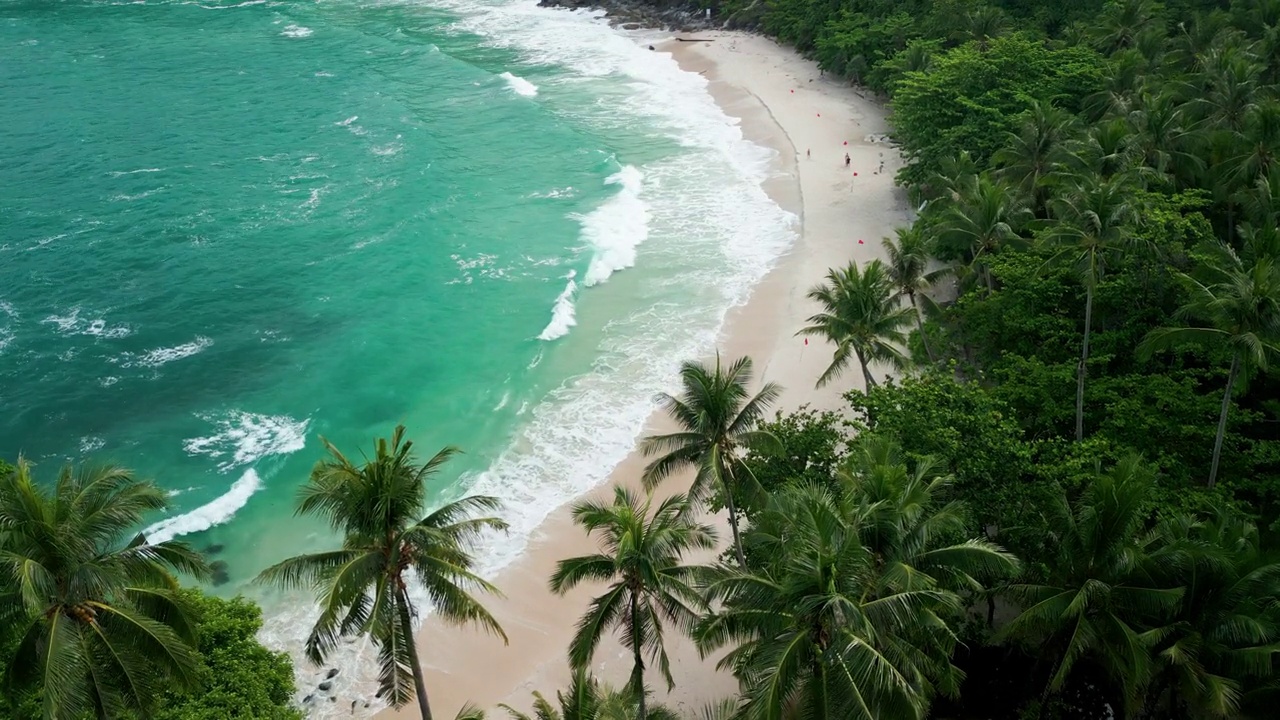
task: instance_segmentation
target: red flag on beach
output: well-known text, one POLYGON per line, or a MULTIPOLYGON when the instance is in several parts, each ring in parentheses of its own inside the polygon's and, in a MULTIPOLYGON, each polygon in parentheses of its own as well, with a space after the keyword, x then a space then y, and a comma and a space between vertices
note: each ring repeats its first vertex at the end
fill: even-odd
POLYGON ((858 173, 855 171, 853 174, 854 177, 857 177, 858 173))
POLYGON ((864 240, 863 239, 859 239, 857 243, 861 245, 864 244, 864 240))
POLYGON ((804 340, 804 345, 807 346, 808 344, 808 340, 806 337, 804 340))
POLYGON ((794 94, 794 89, 793 89, 789 91, 792 92, 790 93, 794 94))
POLYGON ((820 113, 817 113, 817 117, 821 117, 820 113))
POLYGON ((847 146, 849 142, 845 141, 844 140, 843 145, 847 146))

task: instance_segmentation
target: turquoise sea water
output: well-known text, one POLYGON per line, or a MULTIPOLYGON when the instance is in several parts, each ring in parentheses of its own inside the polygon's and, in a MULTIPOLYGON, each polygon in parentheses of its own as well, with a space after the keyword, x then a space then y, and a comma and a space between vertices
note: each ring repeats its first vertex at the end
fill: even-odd
MULTIPOLYGON (((517 555, 527 534, 555 506, 598 483, 631 447, 657 391, 669 387, 678 361, 711 350, 720 322, 791 241, 790 219, 761 192, 770 153, 747 142, 707 96, 704 80, 590 16, 537 9, 531 1, 148 3, 0 2, 0 437, 0 457, 24 453, 48 473, 66 459, 84 457, 125 463, 173 492, 174 511, 151 526, 153 537, 182 536, 227 562, 232 581, 219 591, 254 593, 269 609, 268 639, 292 650, 305 627, 306 606, 244 584, 267 563, 332 541, 320 527, 292 517, 293 493, 321 452, 318 435, 356 449, 403 421, 426 453, 450 443, 465 449, 432 491, 439 497, 477 490, 505 498, 514 533, 486 547, 487 565, 496 568, 517 555)), ((344 697, 367 697, 370 687, 353 671, 344 697)))

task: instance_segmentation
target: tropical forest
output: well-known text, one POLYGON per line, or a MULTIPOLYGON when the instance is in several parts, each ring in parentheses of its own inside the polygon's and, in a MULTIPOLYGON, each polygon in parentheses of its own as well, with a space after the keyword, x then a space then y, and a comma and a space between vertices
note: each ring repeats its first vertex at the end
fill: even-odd
MULTIPOLYGON (((649 463, 635 483, 581 500, 571 510, 589 553, 562 559, 546 582, 558 594, 586 585, 598 591, 563 652, 573 683, 541 689, 519 708, 464 708, 457 717, 616 720, 681 717, 653 691, 682 683, 665 649, 680 634, 737 679, 739 692, 697 715, 708 720, 1140 719, 1274 718, 1280 698, 1280 0, 1069 0, 732 0, 711 6, 731 24, 769 34, 890 105, 894 141, 908 162, 896 179, 918 210, 914 222, 883 241, 887 259, 835 268, 808 293, 818 310, 798 332, 836 348, 817 383, 844 392, 842 410, 778 412, 779 387, 760 382, 750 357, 684 362, 678 391, 659 399, 675 430, 641 439, 649 463), (616 636, 631 654, 629 678, 616 688, 591 674, 602 641, 616 636), (728 518, 725 538, 708 524, 711 511, 728 518), (689 558, 721 547, 712 563, 689 558)), ((90 457, 59 470, 12 457, 0 473, 0 714, 17 720, 297 718, 292 661, 257 642, 262 613, 249 600, 214 597, 201 590, 217 568, 181 540, 152 543, 137 530, 168 502, 157 486, 90 457)), ((434 718, 422 660, 412 638, 423 591, 440 619, 504 637, 485 601, 499 590, 477 572, 477 544, 505 526, 497 499, 476 495, 435 506, 426 494, 455 451, 422 452, 401 426, 364 449, 327 446, 298 495, 295 509, 332 527, 333 545, 268 567, 257 582, 315 596, 317 609, 305 654, 319 664, 346 638, 366 635, 376 648, 382 699, 434 718)))

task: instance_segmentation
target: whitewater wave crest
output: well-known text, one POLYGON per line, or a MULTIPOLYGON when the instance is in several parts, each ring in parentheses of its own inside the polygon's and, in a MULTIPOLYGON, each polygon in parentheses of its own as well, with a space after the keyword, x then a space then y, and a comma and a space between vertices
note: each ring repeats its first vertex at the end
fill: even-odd
POLYGON ((575 281, 576 271, 570 270, 565 288, 557 298, 554 304, 552 312, 552 318, 549 323, 539 335, 538 339, 545 341, 551 341, 567 335, 576 324, 575 298, 577 291, 577 285, 575 281))
POLYGON ((111 339, 117 339, 130 335, 132 330, 128 325, 122 324, 114 326, 108 325, 106 321, 101 314, 94 318, 82 317, 82 310, 81 306, 76 306, 64 315, 51 315, 43 319, 41 323, 55 325, 58 332, 64 336, 81 335, 111 339))
POLYGON ((628 165, 606 179, 606 185, 620 185, 620 192, 580 219, 582 236, 592 248, 593 256, 584 278, 584 285, 589 287, 605 282, 614 272, 631 267, 635 264, 638 247, 649 237, 650 208, 641 197, 643 186, 643 175, 636 167, 628 165))
POLYGON ((144 530, 149 542, 155 543, 164 542, 179 536, 204 531, 228 521, 247 504, 251 496, 261 488, 261 480, 256 470, 248 469, 231 486, 226 493, 203 505, 189 512, 157 522, 144 530))
POLYGON ((498 76, 505 80, 509 88, 517 94, 526 97, 536 97, 539 89, 536 85, 526 79, 508 72, 503 72, 498 76))

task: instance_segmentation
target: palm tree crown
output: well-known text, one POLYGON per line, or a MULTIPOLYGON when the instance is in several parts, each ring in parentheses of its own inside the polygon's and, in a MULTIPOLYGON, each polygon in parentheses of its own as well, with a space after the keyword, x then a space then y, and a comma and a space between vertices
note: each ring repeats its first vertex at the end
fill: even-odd
POLYGON ((118 467, 64 467, 51 491, 43 491, 31 477, 29 463, 20 459, 15 470, 0 479, 0 624, 15 628, 21 640, 6 676, 15 686, 36 685, 43 689, 44 718, 117 717, 136 711, 145 714, 156 693, 170 681, 187 688, 194 686, 196 665, 192 611, 179 592, 175 571, 204 578, 208 570, 197 554, 176 540, 151 545, 141 533, 124 542, 149 512, 167 508, 166 494, 152 483, 136 481, 130 472, 118 467))
POLYGON ((586 581, 611 582, 606 592, 595 599, 579 623, 569 650, 570 665, 577 670, 588 667, 604 633, 613 627, 620 631, 624 644, 632 650, 634 661, 630 689, 638 699, 640 720, 646 716, 644 679, 645 656, 655 660, 669 687, 675 686, 663 642, 664 620, 682 629, 690 628, 702 603, 693 583, 698 569, 680 562, 685 551, 715 548, 715 533, 711 527, 695 523, 688 512, 685 495, 676 494, 652 508, 652 499, 642 500, 627 488, 615 487, 612 504, 584 500, 573 508, 573 519, 590 533, 598 533, 602 549, 599 553, 561 560, 549 583, 552 590, 560 595, 586 581))
POLYGON ((743 718, 773 720, 791 716, 827 719, 924 718, 934 692, 956 693, 962 675, 949 661, 956 639, 950 624, 958 620, 965 605, 957 590, 978 588, 980 577, 1011 573, 1017 566, 1012 557, 982 539, 948 546, 946 539, 963 526, 960 506, 935 507, 934 494, 945 489, 950 479, 935 477, 928 462, 911 472, 892 443, 868 438, 832 488, 809 484, 787 486, 776 496, 750 537, 766 560, 756 573, 720 566, 709 585, 708 598, 718 609, 700 622, 694 637, 704 655, 726 646, 734 646, 720 664, 735 669, 746 697, 743 718))
POLYGON ((847 366, 850 360, 856 358, 862 369, 866 391, 876 384, 869 367, 871 362, 884 362, 895 368, 901 368, 907 361, 900 346, 905 342, 904 327, 912 323, 913 310, 899 306, 895 298, 893 284, 886 266, 880 260, 873 260, 860 269, 853 262, 843 269, 831 269, 826 276, 826 282, 811 289, 807 296, 822 305, 822 312, 808 318, 808 325, 797 334, 823 337, 837 346, 832 361, 816 382, 819 388, 837 377, 847 366))
POLYGON ((318 462, 300 493, 297 514, 319 516, 343 536, 342 549, 293 557, 263 571, 259 579, 288 588, 309 587, 317 594, 321 612, 306 641, 306 653, 313 662, 320 663, 342 637, 368 634, 379 650, 379 682, 385 698, 397 708, 417 697, 424 720, 431 718, 418 654, 413 639, 413 621, 418 611, 409 593, 410 580, 416 578, 436 613, 448 622, 473 624, 506 639, 496 619, 470 594, 476 590, 498 595, 496 588, 475 574, 474 543, 486 531, 505 530, 507 524, 494 517, 473 515, 494 511, 500 503, 493 497, 474 496, 451 502, 423 516, 426 505, 425 484, 456 451, 447 447, 420 465, 412 451, 413 443, 404 439, 404 426, 398 426, 389 440, 378 439, 374 456, 361 465, 354 464, 333 445, 324 441, 330 457, 318 462))
POLYGON ((746 449, 768 450, 779 445, 775 437, 758 427, 769 407, 782 391, 775 383, 765 383, 753 397, 747 389, 753 378, 751 358, 743 357, 725 367, 717 354, 715 369, 696 362, 683 363, 680 373, 683 392, 678 396, 660 394, 660 401, 680 429, 676 432, 645 437, 640 446, 644 455, 660 455, 645 468, 643 479, 646 489, 651 489, 672 473, 692 467, 697 473, 688 494, 693 502, 701 502, 714 490, 721 491, 729 511, 729 518, 740 563, 745 565, 738 528, 738 514, 732 486, 745 482, 750 495, 756 494, 758 485, 750 471, 741 461, 741 455, 746 449))
POLYGON ((1184 274, 1177 275, 1191 297, 1179 311, 1179 316, 1204 323, 1195 327, 1168 327, 1152 330, 1139 346, 1138 354, 1147 358, 1156 351, 1186 344, 1195 344, 1223 348, 1231 354, 1232 359, 1221 407, 1208 484, 1212 488, 1216 482, 1230 401, 1239 379, 1248 376, 1252 369, 1267 370, 1270 358, 1280 355, 1280 268, 1272 257, 1259 257, 1249 267, 1226 245, 1218 248, 1216 261, 1203 270, 1204 278, 1200 279, 1184 274))

